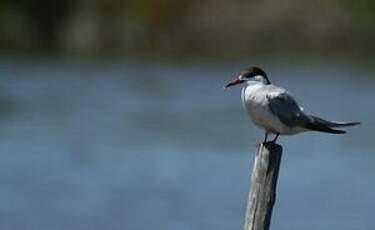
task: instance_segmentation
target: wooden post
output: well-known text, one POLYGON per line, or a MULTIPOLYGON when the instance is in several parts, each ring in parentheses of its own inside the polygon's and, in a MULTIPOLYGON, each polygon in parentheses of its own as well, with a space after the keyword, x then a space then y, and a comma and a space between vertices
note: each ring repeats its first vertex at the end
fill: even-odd
POLYGON ((269 142, 267 143, 258 145, 258 146, 255 158, 254 166, 251 178, 251 190, 249 194, 245 220, 244 230, 268 230, 270 225, 273 205, 274 205, 276 196, 276 188, 282 153, 282 146, 269 142))

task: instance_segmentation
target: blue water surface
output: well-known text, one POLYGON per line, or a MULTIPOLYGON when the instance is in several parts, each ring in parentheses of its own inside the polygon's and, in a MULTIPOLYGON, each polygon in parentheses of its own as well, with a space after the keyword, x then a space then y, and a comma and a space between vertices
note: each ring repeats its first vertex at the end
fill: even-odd
MULTIPOLYGON (((0 229, 60 230, 111 229, 143 230, 148 229, 177 230, 242 229, 251 172, 256 144, 263 138, 263 132, 252 125, 241 108, 239 88, 223 91, 222 87, 244 64, 221 65, 165 64, 146 61, 101 62, 97 61, 79 62, 50 61, 21 62, 14 60, 0 60, 0 77, 0 229)), ((269 76, 274 83, 287 87, 307 111, 329 119, 361 121, 363 125, 349 129, 347 135, 333 135, 310 133, 279 139, 284 149, 272 225, 273 229, 338 229, 342 230, 375 229, 374 214, 375 199, 374 104, 375 97, 373 72, 359 71, 354 67, 311 65, 312 66, 269 65, 269 76)))

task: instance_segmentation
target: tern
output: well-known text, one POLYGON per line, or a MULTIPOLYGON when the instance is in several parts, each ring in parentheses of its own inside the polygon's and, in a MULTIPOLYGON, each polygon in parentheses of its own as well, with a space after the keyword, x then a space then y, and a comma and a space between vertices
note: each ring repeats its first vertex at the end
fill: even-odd
POLYGON ((342 122, 325 120, 319 117, 307 114, 303 112, 303 108, 299 106, 295 99, 292 97, 286 89, 271 84, 265 72, 260 67, 251 67, 242 71, 236 79, 228 83, 224 88, 226 88, 237 85, 243 85, 241 96, 243 107, 248 114, 255 125, 265 130, 265 134, 264 143, 266 143, 269 134, 274 134, 275 138, 271 141, 275 144, 279 135, 292 135, 308 131, 316 131, 334 134, 340 134, 347 133, 343 130, 337 129, 334 128, 352 126, 360 124, 359 122, 342 122))

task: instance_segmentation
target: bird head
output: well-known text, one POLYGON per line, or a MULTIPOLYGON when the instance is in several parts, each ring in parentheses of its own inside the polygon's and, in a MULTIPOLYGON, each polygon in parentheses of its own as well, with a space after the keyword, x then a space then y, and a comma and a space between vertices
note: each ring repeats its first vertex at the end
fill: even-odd
POLYGON ((224 88, 226 88, 237 85, 250 82, 260 82, 264 84, 270 84, 270 82, 266 74, 261 68, 257 67, 250 67, 240 72, 239 76, 235 79, 229 82, 224 88))

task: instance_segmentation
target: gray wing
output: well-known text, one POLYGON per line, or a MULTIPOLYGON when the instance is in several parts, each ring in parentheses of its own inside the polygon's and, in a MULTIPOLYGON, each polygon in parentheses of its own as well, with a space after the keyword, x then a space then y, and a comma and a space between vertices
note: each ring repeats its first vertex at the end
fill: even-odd
POLYGON ((301 126, 303 126, 310 121, 309 117, 303 113, 301 109, 298 105, 296 101, 286 92, 284 92, 277 95, 271 95, 267 96, 269 104, 269 108, 272 113, 279 118, 281 122, 290 127, 301 126))

